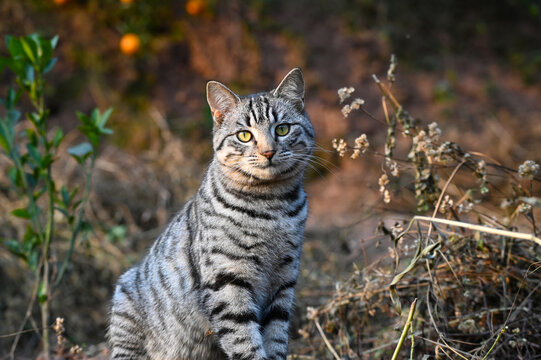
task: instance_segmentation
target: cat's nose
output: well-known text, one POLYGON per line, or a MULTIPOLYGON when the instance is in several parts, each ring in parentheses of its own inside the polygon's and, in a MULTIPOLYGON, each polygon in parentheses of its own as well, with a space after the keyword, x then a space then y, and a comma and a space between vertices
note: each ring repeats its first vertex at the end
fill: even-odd
POLYGON ((261 155, 262 155, 269 159, 270 161, 275 154, 277 152, 274 150, 268 150, 261 153, 261 155))

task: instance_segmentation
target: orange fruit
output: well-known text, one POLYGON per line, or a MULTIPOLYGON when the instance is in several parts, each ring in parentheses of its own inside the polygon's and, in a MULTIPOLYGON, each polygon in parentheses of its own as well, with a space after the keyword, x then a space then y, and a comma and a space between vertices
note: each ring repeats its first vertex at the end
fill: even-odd
POLYGON ((205 7, 205 2, 202 0, 188 0, 186 4, 186 12, 190 15, 195 16, 202 13, 204 11, 205 7))
POLYGON ((138 51, 140 47, 140 41, 139 36, 133 33, 127 33, 122 36, 119 45, 120 49, 124 54, 128 55, 132 55, 138 52, 138 51))
POLYGON ((120 0, 121 3, 126 4, 131 4, 135 1, 133 0, 120 0))
POLYGON ((68 1, 66 0, 53 0, 55 4, 60 5, 62 5, 66 3, 68 1))

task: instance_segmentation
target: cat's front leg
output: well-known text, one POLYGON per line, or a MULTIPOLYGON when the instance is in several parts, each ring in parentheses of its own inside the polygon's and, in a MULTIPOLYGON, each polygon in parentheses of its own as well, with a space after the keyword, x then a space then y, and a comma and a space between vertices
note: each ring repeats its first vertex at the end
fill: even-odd
POLYGON ((222 348, 227 355, 229 359, 256 360, 267 360, 267 358, 259 323, 260 317, 260 310, 254 300, 254 290, 252 284, 241 276, 230 272, 220 272, 209 282, 202 285, 202 305, 206 308, 213 331, 217 337, 222 348))
POLYGON ((295 280, 293 280, 283 284, 276 292, 272 298, 269 306, 265 309, 261 324, 264 340, 264 346, 269 360, 285 360, 287 357, 287 352, 289 336, 289 324, 293 305, 295 280))

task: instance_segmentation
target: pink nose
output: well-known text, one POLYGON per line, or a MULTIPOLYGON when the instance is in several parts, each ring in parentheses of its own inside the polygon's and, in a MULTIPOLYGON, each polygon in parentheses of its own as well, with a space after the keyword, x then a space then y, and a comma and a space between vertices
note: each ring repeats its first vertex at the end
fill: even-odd
POLYGON ((276 151, 272 150, 267 150, 269 151, 265 151, 260 154, 262 155, 269 159, 270 160, 275 155, 276 151))

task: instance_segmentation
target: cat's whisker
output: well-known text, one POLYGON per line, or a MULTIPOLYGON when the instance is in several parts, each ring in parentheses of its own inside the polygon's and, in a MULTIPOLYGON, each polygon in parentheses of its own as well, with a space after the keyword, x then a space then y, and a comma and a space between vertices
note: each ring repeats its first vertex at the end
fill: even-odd
MULTIPOLYGON (((307 160, 309 162, 307 163, 318 165, 323 168, 325 169, 334 176, 335 175, 336 175, 333 169, 330 168, 329 165, 333 165, 337 170, 338 168, 338 167, 331 163, 329 164, 327 164, 321 161, 325 159, 318 158, 311 158, 307 160)), ((297 161, 302 161, 307 159, 304 158, 290 157, 293 159, 297 161)))

